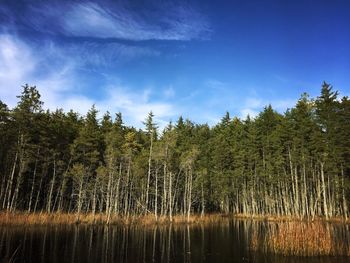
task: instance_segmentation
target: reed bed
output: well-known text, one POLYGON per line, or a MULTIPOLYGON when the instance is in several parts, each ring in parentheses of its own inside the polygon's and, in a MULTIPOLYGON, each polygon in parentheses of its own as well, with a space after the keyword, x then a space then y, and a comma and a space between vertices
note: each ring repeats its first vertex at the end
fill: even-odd
POLYGON ((157 219, 152 215, 144 215, 122 216, 113 215, 108 219, 107 214, 96 214, 88 213, 79 215, 72 213, 36 213, 14 212, 11 213, 7 212, 0 212, 0 225, 59 225, 82 224, 111 224, 134 225, 141 225, 146 226, 150 225, 181 224, 207 224, 218 223, 228 219, 228 217, 221 214, 210 214, 202 216, 198 215, 192 215, 188 220, 187 216, 177 215, 172 217, 172 221, 169 220, 169 217, 162 216, 157 219))
POLYGON ((342 237, 337 233, 336 226, 328 223, 319 221, 309 222, 294 222, 283 221, 279 222, 268 222, 264 230, 252 232, 250 245, 253 250, 258 251, 262 251, 265 253, 271 253, 280 254, 288 256, 292 255, 295 256, 350 256, 350 244, 347 238, 342 237))
POLYGON ((350 224, 350 218, 345 219, 344 217, 339 217, 335 216, 327 219, 324 217, 316 216, 312 217, 290 216, 280 216, 272 215, 264 214, 266 215, 252 214, 234 214, 233 217, 237 219, 248 219, 258 221, 279 222, 288 222, 292 221, 299 222, 318 222, 316 221, 324 222, 339 223, 346 224, 350 224))

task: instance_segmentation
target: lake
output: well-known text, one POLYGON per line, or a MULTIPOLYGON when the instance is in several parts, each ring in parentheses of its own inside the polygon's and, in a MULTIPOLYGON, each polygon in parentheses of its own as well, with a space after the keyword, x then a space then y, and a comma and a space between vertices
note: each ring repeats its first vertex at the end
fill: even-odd
MULTIPOLYGON (((300 257, 280 256, 263 249, 252 249, 251 244, 252 235, 262 238, 259 243, 263 247, 268 233, 269 223, 263 221, 237 220, 228 220, 221 223, 205 225, 178 225, 156 226, 120 226, 115 225, 109 226, 96 225, 34 226, 23 227, 13 226, 0 226, 0 262, 55 262, 59 263, 68 262, 181 262, 243 262, 314 263, 318 262, 327 263, 335 263, 350 262, 350 257, 300 257)), ((347 225, 333 225, 335 236, 332 245, 341 247, 339 244, 349 244, 349 230, 347 225)))

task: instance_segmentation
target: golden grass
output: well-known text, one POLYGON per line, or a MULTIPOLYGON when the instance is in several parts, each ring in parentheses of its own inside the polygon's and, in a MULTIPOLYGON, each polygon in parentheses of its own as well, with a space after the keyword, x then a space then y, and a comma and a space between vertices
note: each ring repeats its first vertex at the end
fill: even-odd
POLYGON ((350 219, 349 217, 346 221, 343 217, 332 217, 328 219, 324 217, 319 217, 315 216, 314 218, 309 217, 309 218, 305 217, 291 216, 286 216, 266 215, 261 215, 255 214, 257 215, 245 214, 234 214, 233 217, 237 219, 250 219, 258 221, 279 222, 288 222, 292 221, 301 222, 328 222, 337 223, 350 224, 350 219))
POLYGON ((169 224, 204 224, 217 223, 224 220, 227 220, 227 217, 221 214, 209 214, 202 217, 199 215, 192 215, 188 221, 187 216, 177 215, 172 217, 172 221, 169 220, 169 217, 158 217, 157 221, 153 215, 142 215, 124 216, 112 215, 109 220, 106 214, 96 214, 88 213, 79 215, 72 213, 36 213, 14 212, 0 212, 0 225, 59 225, 82 224, 108 224, 116 224, 131 225, 136 224, 145 226, 158 224, 162 225, 169 224))
POLYGON ((284 255, 303 256, 350 256, 350 244, 345 241, 336 239, 333 226, 324 222, 318 221, 313 222, 269 222, 267 231, 263 233, 252 232, 250 245, 252 249, 256 251, 261 251, 275 253, 284 255))

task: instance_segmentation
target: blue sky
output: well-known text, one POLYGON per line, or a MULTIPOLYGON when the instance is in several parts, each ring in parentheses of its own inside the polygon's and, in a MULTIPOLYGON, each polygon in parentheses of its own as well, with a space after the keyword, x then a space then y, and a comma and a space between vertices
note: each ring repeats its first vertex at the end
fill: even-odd
POLYGON ((142 121, 150 110, 154 112, 160 127, 182 115, 200 123, 215 124, 227 111, 244 119, 247 114, 254 116, 269 102, 280 113, 292 107, 303 92, 307 92, 312 96, 318 96, 323 80, 330 83, 343 95, 350 95, 350 1, 344 0, 313 1, 309 0, 249 1, 167 1, 163 0, 141 1, 48 1, 0 0, 0 99, 14 107, 23 84, 36 85, 41 92, 45 107, 53 110, 57 108, 72 109, 84 114, 94 103, 102 113, 108 110, 112 113, 121 111, 127 124, 142 127, 142 121))

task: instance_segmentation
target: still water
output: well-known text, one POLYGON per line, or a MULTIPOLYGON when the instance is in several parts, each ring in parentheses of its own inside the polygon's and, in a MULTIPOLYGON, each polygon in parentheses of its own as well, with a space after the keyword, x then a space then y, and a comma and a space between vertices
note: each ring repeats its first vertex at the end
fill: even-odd
MULTIPOLYGON (((68 262, 181 262, 253 262, 304 263, 336 263, 350 262, 350 257, 289 257, 279 256, 272 253, 252 251, 249 240, 254 233, 264 231, 266 227, 264 222, 257 222, 230 220, 226 222, 203 226, 195 225, 159 226, 146 227, 136 226, 90 226, 84 225, 62 226, 38 226, 24 227, 4 226, 0 227, 0 262, 55 262, 59 263, 68 262)), ((340 226, 343 239, 349 236, 347 226, 340 226)), ((350 242, 347 240, 340 240, 340 242, 350 242)))

